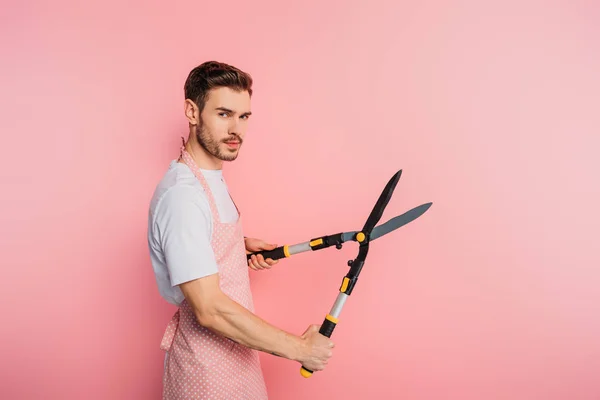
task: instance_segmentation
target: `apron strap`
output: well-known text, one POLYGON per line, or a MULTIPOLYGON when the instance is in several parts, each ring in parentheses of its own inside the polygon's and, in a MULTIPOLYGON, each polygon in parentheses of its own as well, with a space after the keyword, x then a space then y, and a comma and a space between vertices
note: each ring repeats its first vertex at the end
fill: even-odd
POLYGON ((161 349, 165 351, 169 351, 172 345, 175 335, 175 333, 179 325, 180 317, 180 310, 177 310, 168 324, 164 333, 160 346, 161 349))
MULTIPOLYGON (((208 184, 203 175, 200 171, 198 166, 195 162, 191 156, 185 149, 185 144, 180 147, 180 157, 184 162, 190 169, 194 174, 199 181, 206 193, 208 198, 210 208, 213 215, 219 220, 220 220, 218 209, 216 205, 216 202, 208 184)), ((183 137, 182 138, 182 142, 185 143, 183 137)))

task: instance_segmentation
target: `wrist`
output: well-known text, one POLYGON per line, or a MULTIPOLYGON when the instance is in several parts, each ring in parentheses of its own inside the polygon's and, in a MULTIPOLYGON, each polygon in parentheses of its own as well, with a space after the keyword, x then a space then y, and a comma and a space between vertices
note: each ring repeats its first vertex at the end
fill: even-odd
POLYGON ((309 353, 308 349, 308 345, 306 339, 302 337, 292 335, 291 337, 292 341, 291 352, 288 358, 293 361, 302 362, 306 359, 308 353, 309 353))

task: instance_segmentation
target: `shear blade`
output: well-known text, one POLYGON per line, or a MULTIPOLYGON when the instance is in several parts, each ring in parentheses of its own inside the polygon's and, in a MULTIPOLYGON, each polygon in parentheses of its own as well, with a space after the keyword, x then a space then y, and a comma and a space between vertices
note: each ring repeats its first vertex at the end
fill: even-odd
POLYGON ((411 222, 419 217, 427 211, 431 207, 432 203, 430 202, 416 207, 402 214, 391 219, 385 223, 378 226, 374 228, 370 236, 370 240, 374 240, 391 232, 411 222))
POLYGON ((389 180, 376 203, 363 228, 362 232, 369 235, 375 226, 379 221, 384 211, 392 196, 394 190, 399 180, 403 170, 399 170, 399 171, 395 173, 393 177, 389 180))
MULTIPOLYGON (((391 232, 413 221, 422 215, 431 207, 432 203, 425 203, 391 219, 384 223, 379 225, 373 229, 370 236, 370 241, 374 240, 391 232)), ((357 231, 351 231, 342 233, 342 241, 346 242, 351 240, 356 241, 355 235, 359 232, 357 231)))

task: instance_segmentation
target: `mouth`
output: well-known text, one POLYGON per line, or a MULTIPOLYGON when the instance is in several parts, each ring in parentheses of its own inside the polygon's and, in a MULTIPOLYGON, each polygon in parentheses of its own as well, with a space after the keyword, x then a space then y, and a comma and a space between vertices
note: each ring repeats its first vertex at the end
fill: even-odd
POLYGON ((228 147, 233 148, 238 148, 240 144, 240 142, 238 141, 228 141, 224 142, 228 147))

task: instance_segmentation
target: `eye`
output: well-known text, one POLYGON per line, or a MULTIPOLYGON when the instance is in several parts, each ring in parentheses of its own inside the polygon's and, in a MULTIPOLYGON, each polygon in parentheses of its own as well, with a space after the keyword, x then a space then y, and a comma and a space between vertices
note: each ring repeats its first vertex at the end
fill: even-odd
POLYGON ((218 114, 221 116, 226 117, 228 116, 228 113, 226 112, 222 112, 218 114))

